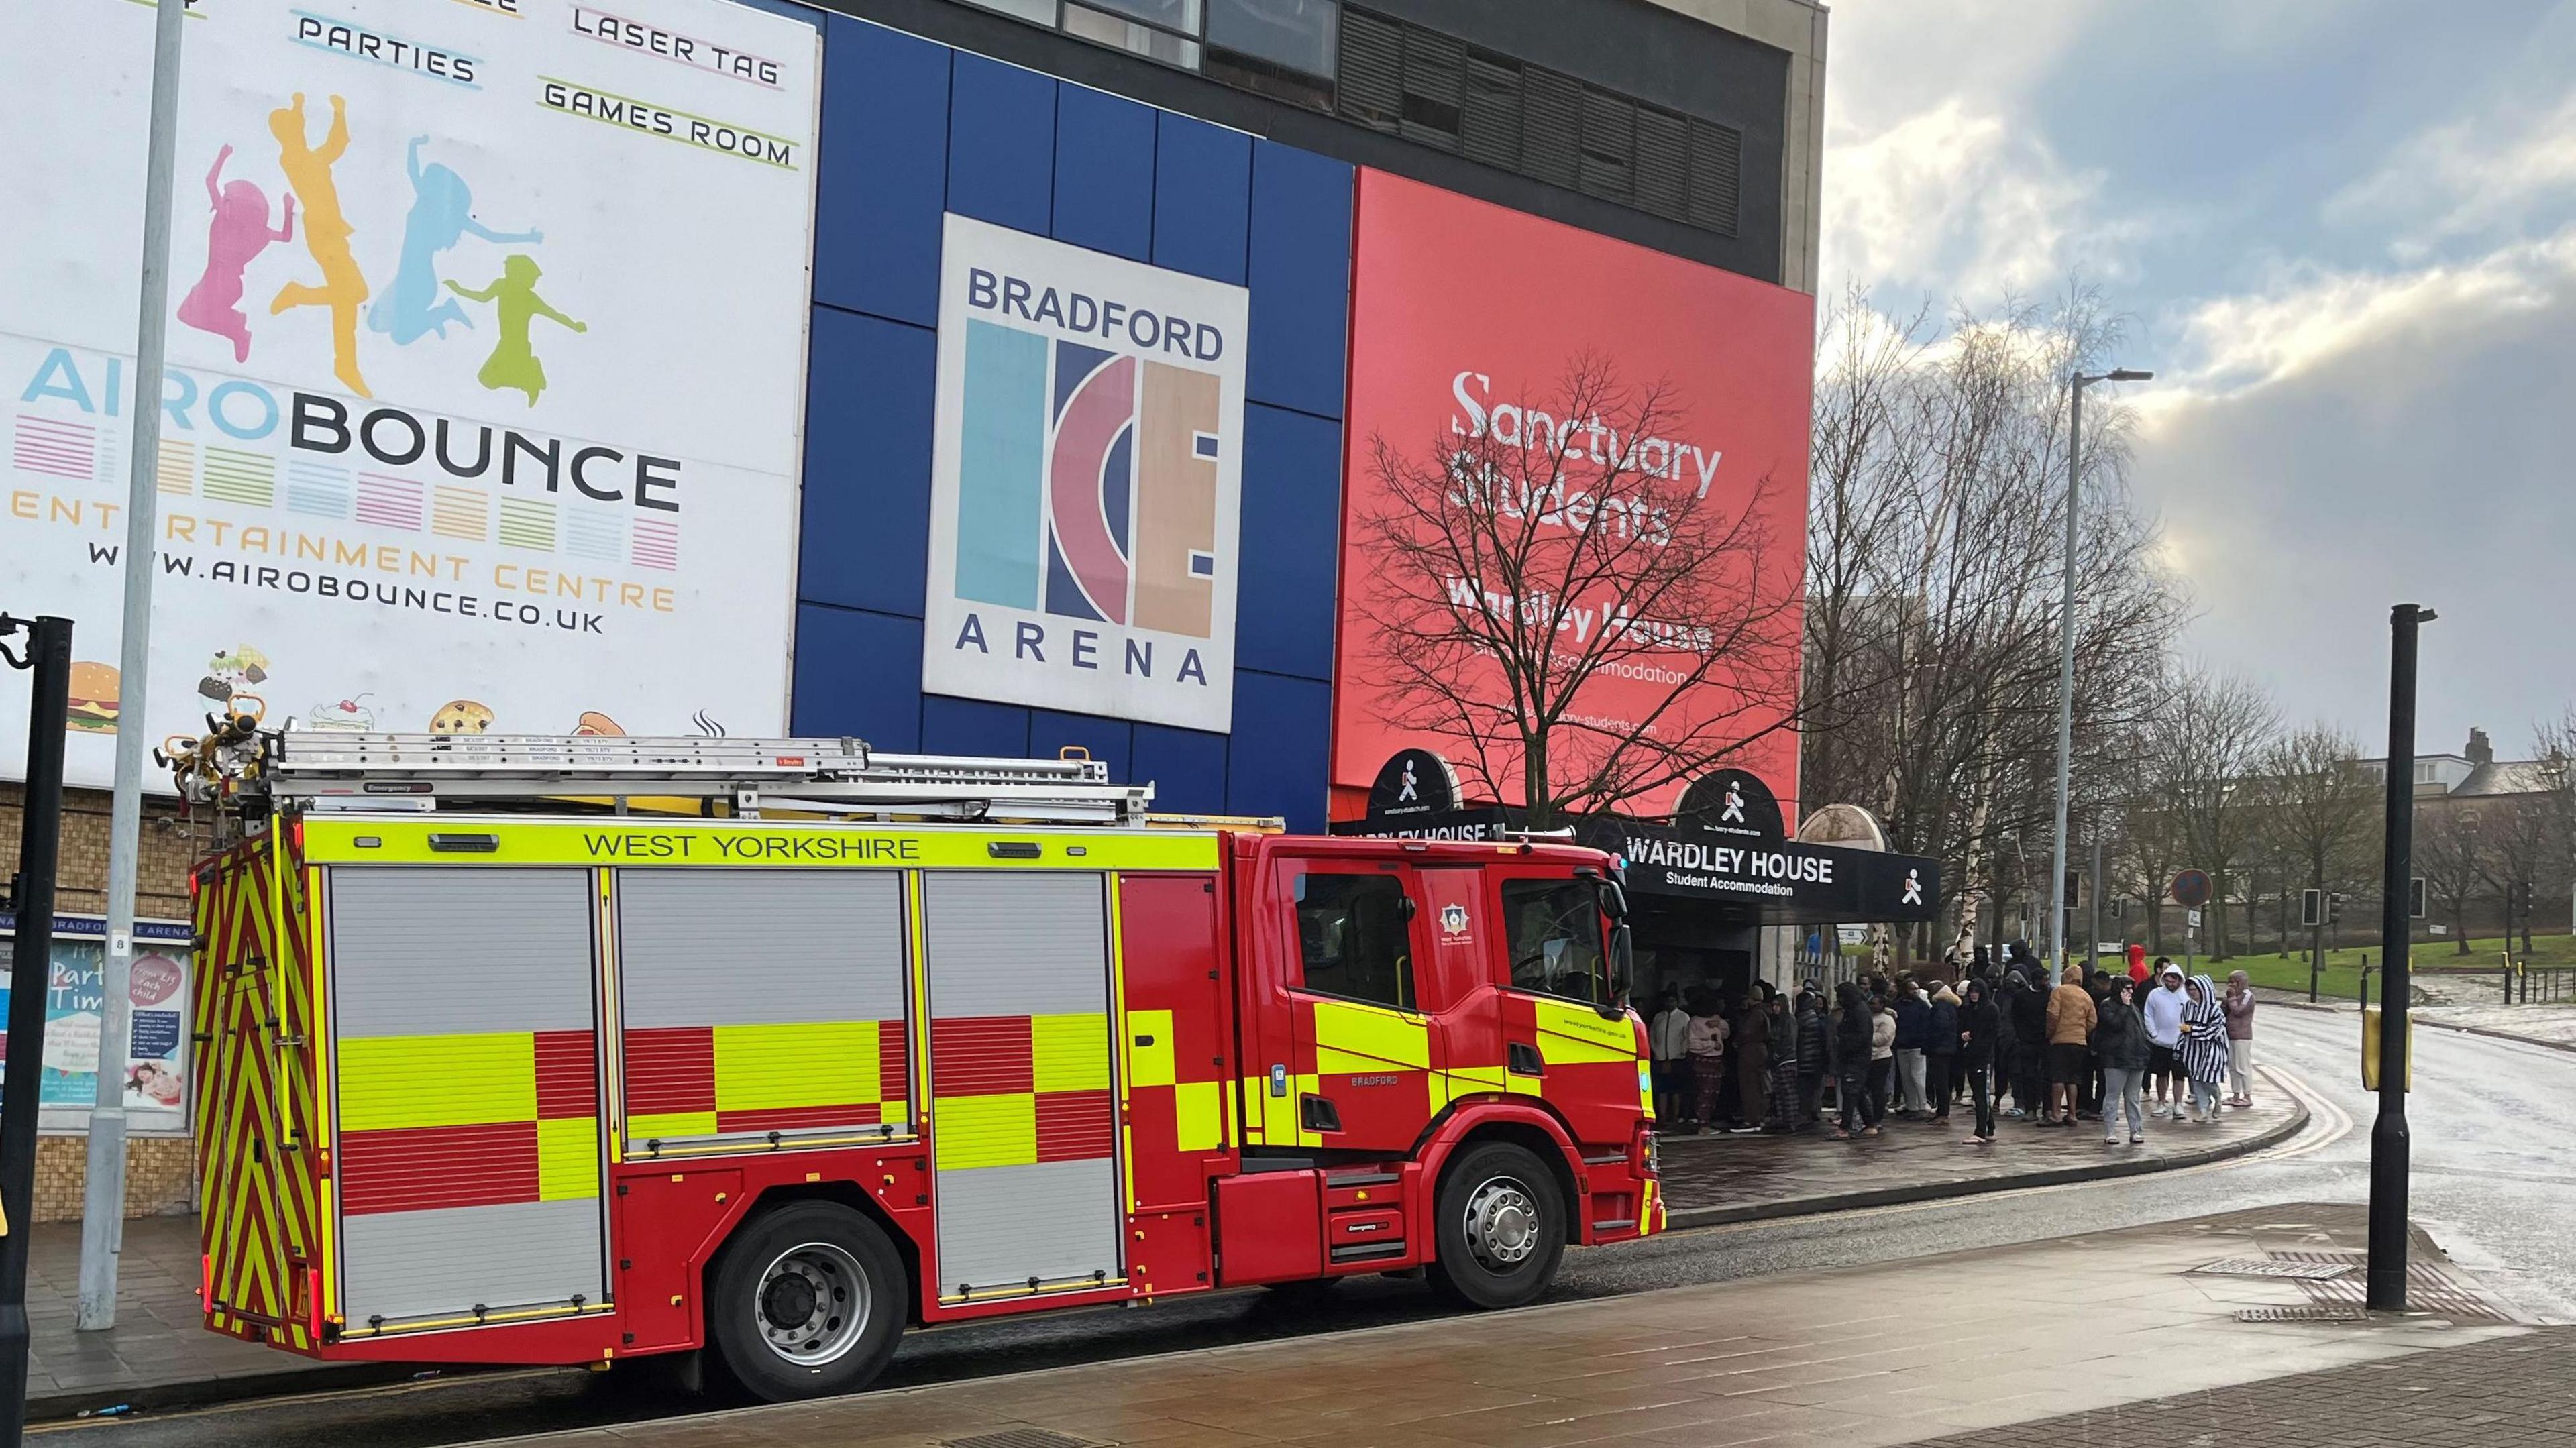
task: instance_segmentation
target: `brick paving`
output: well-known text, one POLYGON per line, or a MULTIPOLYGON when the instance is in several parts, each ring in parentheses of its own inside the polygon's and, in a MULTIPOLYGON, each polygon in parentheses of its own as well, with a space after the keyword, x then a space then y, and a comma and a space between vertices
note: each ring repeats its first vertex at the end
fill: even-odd
MULTIPOLYGON (((1997 1437, 2007 1423, 2104 1421, 2259 1381, 2397 1359, 2396 1385, 2426 1350, 2522 1338, 2523 1327, 2400 1318, 2348 1323, 2245 1323, 2240 1309, 2305 1305, 2295 1282, 2193 1273, 2221 1257, 2352 1250, 2364 1237, 2363 1213, 2352 1206, 2295 1205, 2050 1242, 1154 1357, 514 1440, 547 1448, 941 1448, 990 1435, 1062 1434, 1080 1444, 1204 1448, 1287 1443, 1326 1448, 1566 1448, 1578 1444, 1687 1448, 1759 1443, 1785 1448, 1873 1448, 1969 1434, 1962 1442, 2088 1443, 2082 1436, 1997 1437)), ((2261 1440, 2202 1427, 2157 1443, 2379 1443, 2372 1433, 2261 1440)), ((2505 1445, 2508 1436, 2385 1441, 2505 1445)), ((2511 1390, 2492 1368, 2490 1391, 2511 1390)))
POLYGON ((2309 1448, 2358 1444, 2452 1448, 2500 1448, 2576 1444, 2576 1328, 2558 1327, 2520 1336, 2230 1387, 2205 1390, 1924 1441, 1918 1448, 2201 1448, 2309 1448))

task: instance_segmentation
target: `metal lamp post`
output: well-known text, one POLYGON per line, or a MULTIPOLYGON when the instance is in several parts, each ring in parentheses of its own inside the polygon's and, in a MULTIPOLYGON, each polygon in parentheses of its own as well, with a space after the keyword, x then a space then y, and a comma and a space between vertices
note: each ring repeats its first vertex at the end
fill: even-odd
POLYGON ((2076 622, 2075 599, 2082 444, 2081 403, 2085 388, 2096 383, 2152 380, 2154 372, 2122 368, 2101 374, 2072 373, 2070 380, 2070 438, 2066 504, 2066 535, 2062 574, 2060 699, 2051 886, 2050 955, 2052 971, 2061 971, 2067 963, 2065 891, 2068 847, 2076 622))

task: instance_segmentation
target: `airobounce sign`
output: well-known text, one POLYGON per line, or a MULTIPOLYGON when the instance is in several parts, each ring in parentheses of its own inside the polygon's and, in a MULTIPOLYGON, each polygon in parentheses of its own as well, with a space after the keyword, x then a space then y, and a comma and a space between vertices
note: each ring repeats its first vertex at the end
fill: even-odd
MULTIPOLYGON (((119 727, 163 739, 228 703, 296 728, 593 733, 784 732, 790 654, 821 46, 815 26, 721 0, 199 0, 186 18, 158 488, 155 622, 147 718, 131 718, 116 662, 129 467, 143 182, 154 8, 127 0, 0 4, 0 185, 17 221, 0 275, 0 587, 12 611, 65 613, 77 620, 71 778, 104 784, 119 727)), ((0 712, 0 769, 23 758, 20 717, 0 712)))
POLYGON ((1244 289, 1089 251, 951 214, 945 220, 924 668, 926 691, 1223 732, 1231 727, 1248 293, 1244 289))

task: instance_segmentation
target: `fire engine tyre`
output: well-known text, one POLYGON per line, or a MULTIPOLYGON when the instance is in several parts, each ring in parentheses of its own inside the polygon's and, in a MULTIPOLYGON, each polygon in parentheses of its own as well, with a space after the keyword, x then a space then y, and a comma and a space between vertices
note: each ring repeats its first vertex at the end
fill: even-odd
POLYGON ((1544 1163, 1525 1148, 1503 1142, 1492 1142, 1468 1148, 1446 1171, 1435 1206, 1436 1258, 1428 1274, 1442 1294, 1463 1305, 1481 1309, 1515 1308, 1535 1300, 1550 1284, 1562 1255, 1566 1232, 1565 1208, 1555 1178, 1544 1163))
POLYGON ((894 1352, 907 1315, 907 1273, 883 1231, 862 1213, 834 1202, 805 1201, 774 1208, 751 1220, 724 1249, 715 1272, 710 1310, 711 1333, 724 1364, 747 1391, 766 1401, 814 1398, 856 1391, 874 1379, 894 1352))

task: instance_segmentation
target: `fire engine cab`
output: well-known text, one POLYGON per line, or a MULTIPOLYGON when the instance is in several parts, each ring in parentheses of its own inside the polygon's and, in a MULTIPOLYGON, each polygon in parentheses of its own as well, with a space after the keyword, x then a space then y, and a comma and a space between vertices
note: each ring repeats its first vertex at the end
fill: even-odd
POLYGON ((1416 1270, 1464 1305, 1512 1307, 1544 1291, 1566 1246, 1632 1239, 1661 1227, 1643 1029, 1624 1004, 1626 901, 1609 856, 1548 841, 1473 844, 1293 837, 1263 823, 1152 816, 1149 786, 1113 784, 1100 763, 884 755, 855 740, 745 740, 264 733, 243 722, 176 752, 182 794, 218 819, 218 849, 194 871, 205 1321, 212 1330, 322 1359, 585 1364, 704 1348, 751 1391, 774 1400, 855 1390, 881 1370, 908 1325, 1416 1270))

